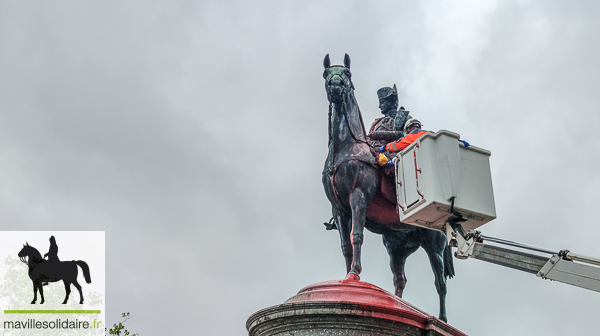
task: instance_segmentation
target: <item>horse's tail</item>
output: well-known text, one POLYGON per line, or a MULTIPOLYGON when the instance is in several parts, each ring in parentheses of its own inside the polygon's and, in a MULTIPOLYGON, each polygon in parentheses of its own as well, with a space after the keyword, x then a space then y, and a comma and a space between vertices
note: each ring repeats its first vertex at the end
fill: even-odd
POLYGON ((455 276, 455 274, 452 255, 452 251, 450 246, 448 244, 444 250, 443 256, 444 262, 444 273, 446 278, 451 278, 455 276))
POLYGON ((81 260, 77 260, 79 261, 74 261, 83 271, 84 277, 87 284, 91 283, 91 278, 89 268, 86 262, 85 262, 81 260))

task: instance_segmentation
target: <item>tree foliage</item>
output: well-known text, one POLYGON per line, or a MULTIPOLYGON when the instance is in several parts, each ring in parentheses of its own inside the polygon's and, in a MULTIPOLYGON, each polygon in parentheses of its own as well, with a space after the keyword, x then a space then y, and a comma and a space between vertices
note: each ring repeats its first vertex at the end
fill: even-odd
POLYGON ((132 336, 139 336, 139 332, 138 334, 132 334, 127 330, 123 324, 124 323, 128 320, 134 316, 127 312, 126 313, 122 313, 122 315, 123 321, 113 325, 113 328, 109 329, 108 330, 109 335, 127 336, 131 335, 132 336))

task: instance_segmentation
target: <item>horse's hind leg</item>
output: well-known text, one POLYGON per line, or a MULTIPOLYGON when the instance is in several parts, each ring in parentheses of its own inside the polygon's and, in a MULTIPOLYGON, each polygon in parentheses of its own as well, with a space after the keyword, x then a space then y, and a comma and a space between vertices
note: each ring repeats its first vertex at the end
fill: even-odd
POLYGON ((342 212, 335 207, 334 206, 332 212, 339 231, 342 251, 346 264, 346 273, 350 272, 351 268, 353 255, 353 251, 351 239, 350 235, 351 227, 351 222, 348 215, 342 212))
POLYGON ((40 293, 40 297, 41 299, 40 304, 43 304, 45 301, 43 291, 43 286, 41 282, 40 282, 38 286, 38 288, 40 293))
POLYGON ((447 322, 447 319, 445 303, 445 298, 447 290, 446 280, 443 273, 444 264, 443 263, 443 257, 442 253, 428 253, 428 254, 435 278, 435 286, 439 296, 440 310, 439 314, 439 318, 445 322, 447 322))
POLYGON ((72 284, 75 286, 79 293, 80 297, 80 302, 78 303, 83 304, 84 301, 82 293, 82 289, 80 285, 79 285, 77 281, 76 281, 72 284))
MULTIPOLYGON (((439 314, 439 318, 445 322, 447 322, 446 308, 445 303, 445 298, 447 291, 446 278, 444 272, 444 260, 443 255, 446 245, 445 236, 441 238, 430 235, 427 243, 423 244, 423 247, 428 255, 435 278, 435 286, 439 296, 440 309, 439 314)), ((436 233, 433 230, 432 233, 436 233)))
POLYGON ((63 304, 67 304, 69 296, 71 291, 70 286, 71 283, 70 282, 66 282, 63 280, 64 282, 66 294, 65 299, 64 298, 63 304))
POLYGON ((405 288, 407 281, 405 274, 405 263, 407 258, 418 249, 419 246, 415 244, 407 244, 406 234, 402 233, 385 233, 382 235, 384 244, 390 257, 390 267, 393 274, 393 281, 395 289, 395 296, 402 297, 404 288, 405 288))

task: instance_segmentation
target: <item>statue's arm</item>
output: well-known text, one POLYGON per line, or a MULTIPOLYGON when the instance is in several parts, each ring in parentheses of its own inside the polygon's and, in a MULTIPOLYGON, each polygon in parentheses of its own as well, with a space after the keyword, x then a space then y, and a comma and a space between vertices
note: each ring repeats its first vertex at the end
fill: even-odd
POLYGON ((391 141, 395 141, 402 137, 403 137, 403 132, 393 131, 373 131, 368 137, 372 140, 380 140, 391 141))

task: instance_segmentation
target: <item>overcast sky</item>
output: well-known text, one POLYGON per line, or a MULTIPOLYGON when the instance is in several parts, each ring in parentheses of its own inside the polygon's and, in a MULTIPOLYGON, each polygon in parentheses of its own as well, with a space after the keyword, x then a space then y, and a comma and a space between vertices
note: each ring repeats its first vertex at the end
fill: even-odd
MULTIPOLYGON (((498 218, 481 228, 486 235, 599 257, 600 148, 600 3, 595 1, 180 1, 4 1, 0 2, 0 223, 2 230, 106 230, 106 316, 110 324, 118 321, 121 312, 130 311, 135 317, 129 321, 131 330, 147 335, 246 335, 245 321, 254 311, 283 302, 303 287, 316 282, 343 278, 346 271, 337 233, 323 229, 331 211, 319 178, 327 152, 327 102, 322 75, 322 58, 329 53, 333 64, 341 64, 345 53, 350 54, 356 94, 366 125, 379 116, 376 89, 397 84, 401 104, 429 130, 452 129, 472 144, 492 151, 491 165, 498 218)), ((538 335, 595 334, 599 328, 600 294, 475 260, 455 260, 456 277, 448 281, 448 322, 469 335, 538 335)), ((405 300, 437 317, 437 297, 427 256, 422 249, 408 259, 405 300)), ((363 247, 363 279, 393 292, 392 275, 380 236, 368 232, 363 247)))

